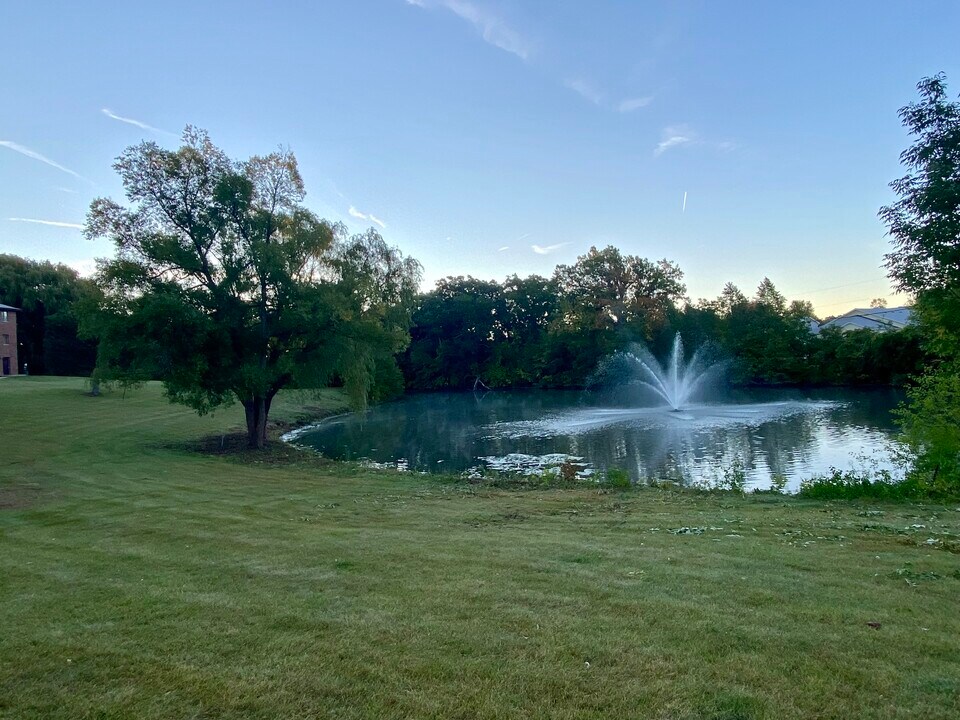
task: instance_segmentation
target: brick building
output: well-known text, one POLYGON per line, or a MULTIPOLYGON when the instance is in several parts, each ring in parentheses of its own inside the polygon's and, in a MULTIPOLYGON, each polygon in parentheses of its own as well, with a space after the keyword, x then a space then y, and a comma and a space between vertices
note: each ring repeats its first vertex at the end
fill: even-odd
POLYGON ((17 315, 18 309, 0 303, 0 376, 18 375, 18 367, 17 315))

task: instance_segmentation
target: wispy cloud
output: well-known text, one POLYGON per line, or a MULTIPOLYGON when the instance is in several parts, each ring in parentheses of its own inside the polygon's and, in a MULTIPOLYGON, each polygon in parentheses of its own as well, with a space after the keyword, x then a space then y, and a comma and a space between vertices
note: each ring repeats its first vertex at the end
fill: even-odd
POLYGON ((503 246, 498 249, 498 252, 504 252, 510 249, 510 246, 503 246))
POLYGON ((654 156, 658 156, 671 149, 696 142, 697 138, 696 133, 686 126, 669 126, 661 132, 661 140, 653 151, 654 156))
POLYGON ((13 151, 46 164, 74 177, 89 182, 93 182, 78 173, 62 165, 31 149, 12 141, 0 140, 0 147, 5 147, 13 151))
POLYGON ((603 92, 588 80, 582 77, 573 77, 564 81, 565 86, 579 94, 583 98, 596 105, 600 105, 604 98, 603 92))
MULTIPOLYGON (((509 25, 504 19, 489 8, 473 0, 404 0, 408 5, 426 10, 443 9, 448 11, 472 25, 485 42, 527 61, 535 61, 535 45, 530 38, 509 25)), ((623 113, 632 112, 648 105, 654 100, 652 96, 627 97, 618 102, 610 98, 597 83, 581 75, 574 75, 563 80, 563 85, 573 91, 592 104, 623 113)))
POLYGON ((609 99, 603 89, 594 81, 582 75, 575 75, 564 80, 564 86, 573 91, 592 104, 622 113, 628 113, 650 105, 653 100, 653 96, 642 96, 625 98, 618 102, 609 99))
POLYGON ((736 150, 738 146, 735 142, 729 140, 721 141, 716 141, 703 138, 700 134, 687 125, 665 127, 661 133, 661 140, 654 149, 653 155, 658 156, 671 149, 686 146, 697 146, 701 148, 711 149, 719 153, 727 153, 736 150))
POLYGON ((533 252, 540 255, 547 255, 570 244, 569 242, 565 242, 547 246, 541 246, 537 244, 530 245, 533 252))
POLYGON ((76 229, 83 229, 83 224, 65 222, 30 218, 10 217, 8 221, 38 224, 48 226, 76 229))
POLYGON ((653 101, 653 96, 643 96, 645 97, 628 98, 621 101, 617 108, 620 113, 628 113, 647 106, 653 101))
POLYGON ((348 210, 348 214, 353 217, 362 220, 367 220, 378 225, 382 228, 386 228, 386 223, 371 213, 366 213, 362 212, 353 206, 351 205, 348 210))
POLYGON ((444 8, 472 25, 485 42, 525 60, 529 58, 532 48, 531 43, 494 13, 467 0, 405 0, 410 5, 426 9, 436 6, 444 8))
POLYGON ((61 186, 54 186, 53 189, 64 193, 71 194, 77 194, 76 190, 61 186))
POLYGON ((175 137, 175 134, 168 131, 157 128, 146 123, 132 118, 121 116, 106 108, 102 108, 101 111, 105 116, 114 120, 135 126, 145 130, 161 134, 175 137))

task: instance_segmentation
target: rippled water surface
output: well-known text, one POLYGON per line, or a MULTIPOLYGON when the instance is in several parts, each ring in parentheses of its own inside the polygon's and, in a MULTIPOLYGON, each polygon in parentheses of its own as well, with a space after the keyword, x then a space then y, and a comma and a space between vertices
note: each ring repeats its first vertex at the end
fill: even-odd
POLYGON ((890 456, 895 429, 889 413, 901 398, 891 391, 829 391, 759 391, 731 393, 724 401, 692 405, 677 413, 661 407, 635 407, 624 397, 565 391, 495 391, 482 395, 470 393, 420 394, 370 409, 365 413, 332 418, 298 435, 295 440, 335 459, 363 460, 425 472, 467 472, 481 468, 536 469, 545 456, 570 456, 582 458, 586 472, 614 467, 624 469, 638 482, 663 479, 704 483, 720 481, 731 468, 741 464, 751 487, 767 487, 775 475, 783 475, 794 490, 802 479, 837 468, 845 470, 865 467, 893 468, 890 456))

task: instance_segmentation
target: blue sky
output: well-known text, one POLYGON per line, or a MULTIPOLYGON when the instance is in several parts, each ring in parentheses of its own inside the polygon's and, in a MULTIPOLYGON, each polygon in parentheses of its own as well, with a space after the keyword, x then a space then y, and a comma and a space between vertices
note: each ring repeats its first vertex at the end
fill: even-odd
POLYGON ((312 209, 357 231, 375 224, 389 241, 422 262, 427 284, 452 273, 502 280, 508 274, 548 273, 595 245, 613 244, 631 254, 676 260, 685 272, 690 298, 715 297, 728 280, 750 293, 766 274, 790 298, 811 299, 822 315, 836 314, 891 292, 881 262, 889 244, 876 210, 893 198, 886 184, 902 173, 897 157, 909 141, 895 112, 916 97, 915 84, 924 75, 946 71, 952 96, 960 92, 960 57, 956 43, 960 2, 561 2, 506 0, 359 0, 352 2, 69 3, 7 3, 0 28, 0 93, 0 251, 92 268, 92 258, 111 254, 110 244, 85 241, 77 228, 94 196, 122 196, 111 162, 127 146, 146 138, 173 147, 184 124, 202 126, 230 155, 240 158, 288 145, 298 157, 312 209))

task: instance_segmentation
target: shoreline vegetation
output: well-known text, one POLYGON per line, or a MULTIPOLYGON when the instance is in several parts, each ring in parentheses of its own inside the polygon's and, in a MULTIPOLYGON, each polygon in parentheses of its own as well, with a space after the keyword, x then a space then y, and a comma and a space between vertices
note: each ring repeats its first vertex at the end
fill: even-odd
MULTIPOLYGON (((272 461, 270 452, 221 456, 196 452, 196 438, 220 438, 244 427, 237 406, 204 417, 166 401, 155 382, 127 394, 110 390, 90 398, 81 379, 29 377, 0 382, 0 397, 8 428, 0 474, 0 605, 0 718, 129 717, 462 717, 882 718, 897 717, 954 718, 960 708, 959 620, 955 611, 960 506, 940 503, 829 502, 777 495, 570 487, 513 490, 443 478, 378 471, 298 453, 272 461)), ((276 419, 289 424, 341 406, 338 392, 308 399, 280 393, 276 419)))

